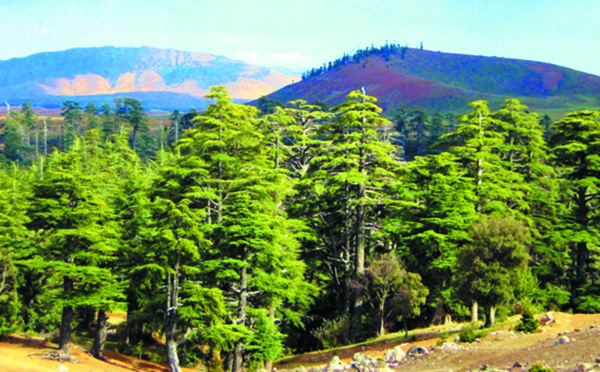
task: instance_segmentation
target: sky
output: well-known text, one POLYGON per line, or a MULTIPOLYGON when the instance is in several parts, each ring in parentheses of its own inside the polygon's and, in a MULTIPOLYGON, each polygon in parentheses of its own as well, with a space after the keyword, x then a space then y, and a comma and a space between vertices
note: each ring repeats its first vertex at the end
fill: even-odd
POLYGON ((319 66, 344 54, 369 45, 381 45, 388 41, 417 48, 423 42, 424 49, 444 52, 524 59, 552 63, 600 76, 600 0, 288 0, 22 0, 0 0, 0 60, 26 56, 34 53, 63 50, 77 47, 116 46, 170 48, 221 55, 264 66, 306 69, 319 66))

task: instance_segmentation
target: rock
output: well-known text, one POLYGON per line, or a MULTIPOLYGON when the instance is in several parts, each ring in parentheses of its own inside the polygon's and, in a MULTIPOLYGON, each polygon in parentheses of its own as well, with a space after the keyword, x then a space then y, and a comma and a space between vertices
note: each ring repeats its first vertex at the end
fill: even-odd
POLYGON ((453 342, 447 342, 449 343, 444 343, 441 347, 442 350, 451 351, 457 351, 462 350, 462 347, 453 342))
POLYGON ((517 362, 515 362, 512 367, 515 368, 521 368, 524 366, 521 363, 517 362))
POLYGON ((568 336, 562 336, 558 338, 555 343, 557 345, 565 344, 570 342, 570 340, 568 336))
POLYGON ((406 354, 402 349, 401 347, 397 346, 396 347, 385 352, 384 356, 383 357, 383 361, 387 363, 396 363, 400 362, 405 358, 406 354))
POLYGON ((68 369, 66 366, 62 365, 61 364, 58 368, 59 371, 67 371, 68 369))
POLYGON ((368 355, 364 353, 359 352, 359 353, 354 354, 353 359, 353 361, 359 364, 364 364, 372 361, 372 358, 368 355))
POLYGON ((589 371, 597 367, 597 365, 592 363, 580 363, 577 367, 577 372, 584 372, 589 371))
POLYGON ((340 371, 344 370, 346 366, 345 365, 340 359, 338 356, 334 356, 333 358, 327 366, 327 370, 330 371, 340 371))
POLYGON ((480 369, 482 371, 484 371, 488 369, 490 367, 486 364, 485 364, 481 366, 480 369))
POLYGON ((409 351, 405 354, 413 356, 417 356, 429 354, 429 351, 426 349, 422 347, 418 346, 414 346, 409 349, 409 351))
POLYGON ((540 322, 542 326, 548 326, 554 323, 555 322, 554 313, 555 312, 549 312, 545 314, 545 315, 541 320, 540 322))

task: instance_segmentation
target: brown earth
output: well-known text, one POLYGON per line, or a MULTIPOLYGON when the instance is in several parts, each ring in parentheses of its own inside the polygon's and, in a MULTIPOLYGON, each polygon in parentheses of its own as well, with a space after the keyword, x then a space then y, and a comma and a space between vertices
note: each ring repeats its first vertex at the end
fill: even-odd
MULTIPOLYGON (((385 351, 399 345, 406 351, 413 346, 432 347, 430 354, 406 360, 395 368, 402 371, 460 371, 479 370, 485 366, 496 369, 509 369, 514 372, 527 370, 536 362, 559 371, 574 371, 581 363, 587 363, 588 368, 600 363, 600 314, 587 315, 579 314, 554 313, 555 323, 549 326, 541 327, 540 332, 527 335, 509 332, 517 322, 518 317, 514 317, 491 332, 478 343, 468 344, 458 343, 464 350, 444 350, 435 346, 441 340, 439 336, 445 332, 451 333, 447 342, 451 342, 462 325, 440 326, 410 332, 419 340, 411 343, 402 343, 402 335, 387 335, 370 343, 332 350, 299 355, 281 360, 274 365, 279 370, 293 370, 302 366, 306 368, 323 369, 336 354, 349 366, 354 354, 360 352, 370 355, 373 359, 381 358, 385 351), (561 344, 555 344, 560 336, 567 335, 571 342, 561 344), (524 367, 513 367, 517 362, 524 367)), ((27 338, 19 336, 11 336, 0 339, 0 371, 6 372, 19 371, 32 372, 57 371, 61 365, 69 371, 83 372, 96 371, 104 372, 141 371, 157 372, 168 371, 168 367, 107 351, 104 352, 109 361, 101 361, 93 358, 77 345, 72 347, 72 354, 80 363, 60 362, 43 358, 45 354, 56 351, 56 345, 47 343, 40 339, 27 338)), ((190 372, 195 370, 186 368, 182 370, 190 372)))
MULTIPOLYGON (((515 317, 490 333, 479 342, 471 344, 458 343, 465 350, 443 350, 435 345, 442 340, 438 336, 448 330, 447 326, 433 327, 413 333, 419 341, 411 343, 402 343, 391 338, 376 341, 372 343, 354 346, 333 351, 318 352, 296 356, 279 361, 275 366, 279 369, 293 370, 301 367, 308 368, 323 369, 335 354, 347 365, 351 364, 353 355, 358 352, 365 353, 375 360, 382 357, 386 351, 400 345, 405 352, 413 346, 430 347, 434 349, 427 355, 407 359, 395 367, 402 371, 464 371, 485 369, 485 367, 496 369, 509 369, 513 372, 529 369, 535 362, 559 371, 574 371, 581 363, 589 363, 588 368, 596 364, 600 365, 600 314, 578 314, 554 313, 555 322, 549 326, 541 327, 538 333, 528 335, 510 332, 520 317, 515 317), (571 341, 563 344, 555 344, 559 337, 565 334, 571 341), (523 368, 513 367, 516 363, 520 364, 523 368)), ((446 342, 450 342, 457 336, 452 334, 446 342)), ((461 326, 455 326, 451 329, 458 330, 461 326)), ((595 370, 600 371, 600 366, 595 370)))
MULTIPOLYGON (((103 361, 94 358, 78 346, 72 346, 71 355, 79 362, 62 362, 43 358, 49 354, 56 351, 57 347, 40 339, 34 339, 17 336, 11 336, 0 339, 0 372, 41 372, 62 370, 80 372, 124 372, 137 371, 158 372, 169 371, 169 367, 104 350, 104 355, 109 360, 103 361)), ((183 371, 190 372, 194 369, 182 368, 183 371)))

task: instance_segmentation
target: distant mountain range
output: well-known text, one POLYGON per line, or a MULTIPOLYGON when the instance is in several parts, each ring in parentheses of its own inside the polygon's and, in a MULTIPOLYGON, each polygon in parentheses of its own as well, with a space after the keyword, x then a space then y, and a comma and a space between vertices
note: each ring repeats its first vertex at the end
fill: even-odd
POLYGON ((76 100, 84 105, 89 102, 100 104, 113 101, 115 97, 127 96, 141 100, 148 109, 177 109, 204 108, 208 101, 202 97, 213 85, 226 85, 233 98, 239 101, 247 101, 268 94, 301 78, 296 75, 291 75, 275 69, 252 65, 225 57, 211 54, 145 47, 137 48, 109 47, 77 48, 64 51, 40 53, 26 57, 0 61, 0 102, 5 100, 14 105, 30 102, 36 106, 51 108, 59 106, 66 100, 76 100))
POLYGON ((444 53, 417 49, 410 49, 402 47, 380 53, 371 51, 358 56, 345 57, 323 68, 316 69, 302 80, 270 94, 269 98, 283 102, 301 98, 310 102, 319 101, 332 105, 342 102, 350 91, 365 87, 367 94, 377 97, 379 105, 389 112, 402 104, 408 107, 420 107, 429 111, 452 112, 468 112, 467 103, 479 99, 486 99, 494 106, 498 106, 505 98, 519 98, 533 110, 557 114, 569 110, 600 107, 600 77, 547 63, 513 59, 444 53))
POLYGON ((148 110, 203 109, 210 102, 202 97, 213 85, 226 85, 236 102, 248 102, 264 95, 282 102, 303 98, 310 102, 323 101, 331 106, 342 102, 350 91, 364 87, 369 95, 377 97, 381 106, 390 113, 401 104, 410 107, 420 107, 429 111, 452 112, 458 113, 468 111, 467 103, 477 99, 486 99, 496 108, 506 98, 519 98, 533 110, 553 114, 583 108, 600 108, 600 77, 547 63, 504 58, 453 54, 401 47, 372 48, 338 60, 323 68, 314 69, 302 79, 291 70, 267 68, 211 54, 145 47, 138 48, 98 47, 35 54, 27 57, 0 61, 0 102, 6 101, 15 106, 28 101, 37 107, 58 108, 65 100, 74 100, 84 105, 91 102, 97 106, 113 102, 114 98, 126 96, 140 100, 148 110))

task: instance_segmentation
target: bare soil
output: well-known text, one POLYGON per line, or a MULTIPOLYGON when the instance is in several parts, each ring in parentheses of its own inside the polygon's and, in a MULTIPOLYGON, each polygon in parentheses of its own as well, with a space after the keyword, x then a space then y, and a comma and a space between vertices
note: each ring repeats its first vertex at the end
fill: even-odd
MULTIPOLYGON (((25 338, 18 336, 11 336, 0 339, 0 372, 42 372, 59 370, 81 372, 122 372, 139 371, 158 372, 169 371, 168 367, 107 351, 102 352, 108 361, 102 361, 94 358, 81 348, 77 346, 71 346, 71 355, 79 362, 75 363, 66 361, 62 362, 43 358, 53 352, 57 351, 56 345, 49 344, 40 339, 25 338)), ((195 370, 183 368, 182 370, 190 372, 195 370)))
POLYGON ((527 371, 535 362, 558 371, 573 371, 579 368, 581 372, 592 369, 600 372, 600 360, 600 314, 579 314, 553 313, 555 322, 548 326, 540 327, 539 333, 523 334, 511 332, 519 317, 514 317, 498 329, 496 329, 478 342, 472 344, 457 343, 464 350, 444 350, 438 346, 438 342, 450 342, 457 336, 452 334, 448 340, 443 341, 438 337, 447 330, 446 326, 433 327, 414 333, 419 341, 408 343, 395 342, 390 337, 370 343, 334 350, 299 355, 279 361, 275 366, 279 369, 293 370, 301 366, 305 368, 324 369, 335 354, 347 365, 351 364, 353 355, 358 352, 365 353, 374 359, 381 358, 387 350, 399 345, 407 352, 412 346, 420 346, 434 349, 427 355, 405 359, 401 364, 391 367, 403 371, 465 371, 491 369, 510 370, 512 372, 527 371), (570 342, 557 345, 557 340, 563 335, 568 337, 570 342))
MULTIPOLYGON (((274 366, 279 370, 293 370, 301 366, 305 368, 324 369, 334 355, 339 356, 345 364, 350 365, 354 354, 360 352, 370 355, 373 359, 381 358, 385 351, 399 345, 406 351, 413 346, 434 347, 430 354, 406 360, 401 364, 393 367, 401 371, 466 371, 487 369, 501 369, 516 372, 527 371, 535 362, 560 371, 574 371, 583 363, 587 364, 579 368, 581 372, 591 369, 600 371, 600 367, 592 367, 600 364, 600 313, 594 315, 554 313, 555 323, 549 326, 542 327, 540 332, 528 335, 509 332, 519 317, 514 318, 489 334, 478 343, 468 344, 459 343, 463 350, 443 350, 436 346, 442 333, 459 329, 461 325, 432 327, 411 332, 419 341, 403 344, 401 334, 387 335, 369 343, 338 349, 299 355, 279 361, 274 366), (571 340, 567 343, 559 344, 555 342, 564 334, 571 340), (515 362, 523 367, 515 367, 515 362)), ((56 346, 39 339, 11 336, 0 339, 0 371, 5 372, 19 371, 32 372, 59 371, 63 365, 68 371, 85 372, 97 371, 102 372, 146 371, 151 372, 168 371, 168 367, 107 351, 103 352, 109 361, 101 361, 93 358, 82 348, 73 345, 71 354, 80 363, 60 362, 43 358, 45 354, 58 350, 56 346)), ((451 342, 456 335, 452 334, 446 342, 451 342)), ((182 370, 190 372, 195 370, 185 368, 182 370)))

